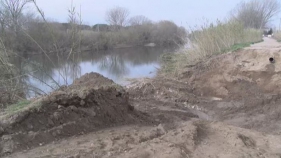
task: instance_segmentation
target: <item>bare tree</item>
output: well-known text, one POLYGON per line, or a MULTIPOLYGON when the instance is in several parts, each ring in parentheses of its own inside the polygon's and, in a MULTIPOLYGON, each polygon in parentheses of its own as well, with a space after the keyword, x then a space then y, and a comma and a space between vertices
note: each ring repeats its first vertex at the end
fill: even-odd
POLYGON ((5 29, 8 23, 8 15, 7 11, 2 8, 0 8, 0 19, 1 31, 2 35, 5 31, 5 29))
POLYGON ((117 27, 121 27, 125 26, 129 15, 129 10, 125 8, 121 7, 116 7, 110 10, 106 13, 106 20, 109 24, 114 26, 117 27))
POLYGON ((255 28, 259 29, 265 27, 272 19, 275 16, 280 12, 280 3, 276 0, 252 0, 248 1, 244 1, 239 4, 233 11, 232 9, 231 17, 243 23, 245 27, 251 28, 255 28))
POLYGON ((24 7, 32 0, 1 0, 0 3, 2 7, 3 13, 9 14, 5 17, 8 18, 8 22, 7 24, 9 27, 10 28, 17 33, 20 26, 19 20, 23 14, 23 12, 22 14, 24 7))
POLYGON ((140 15, 136 16, 135 16, 129 19, 129 23, 131 26, 135 26, 140 25, 147 24, 151 23, 151 19, 150 21, 147 17, 140 15))

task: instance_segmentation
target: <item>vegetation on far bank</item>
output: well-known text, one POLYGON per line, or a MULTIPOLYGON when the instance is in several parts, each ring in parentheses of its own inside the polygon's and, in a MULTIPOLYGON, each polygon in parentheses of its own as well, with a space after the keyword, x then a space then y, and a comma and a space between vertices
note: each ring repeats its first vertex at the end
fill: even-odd
POLYGON ((109 10, 105 18, 108 24, 96 24, 93 26, 83 24, 81 14, 73 8, 68 9, 69 15, 68 22, 64 23, 47 20, 43 11, 37 5, 35 0, 15 0, 15 3, 5 0, 0 0, 0 37, 6 48, 12 51, 21 53, 26 52, 42 52, 43 50, 47 52, 53 52, 59 50, 62 52, 67 51, 73 46, 73 39, 79 39, 78 47, 90 50, 100 50, 109 49, 122 46, 142 46, 149 43, 154 43, 157 45, 180 45, 185 44, 186 30, 182 27, 177 26, 174 22, 166 20, 154 22, 145 17, 140 15, 130 17, 129 10, 121 7, 116 7, 109 10), (39 12, 32 12, 27 10, 35 7, 39 12))

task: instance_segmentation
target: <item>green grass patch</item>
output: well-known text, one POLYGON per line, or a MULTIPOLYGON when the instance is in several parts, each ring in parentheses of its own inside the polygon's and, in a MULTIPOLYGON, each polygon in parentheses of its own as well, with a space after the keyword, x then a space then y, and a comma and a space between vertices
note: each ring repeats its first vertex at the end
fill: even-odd
POLYGON ((163 63, 163 64, 161 68, 161 70, 165 72, 166 73, 168 73, 174 70, 175 66, 174 65, 177 61, 175 60, 175 56, 177 55, 173 54, 175 55, 171 54, 163 54, 162 56, 161 54, 160 60, 161 58, 161 63, 163 63))
POLYGON ((7 107, 2 115, 1 117, 0 115, 0 119, 3 118, 8 117, 15 114, 25 111, 27 111, 32 110, 30 111, 37 110, 37 111, 41 108, 42 104, 42 99, 39 99, 35 101, 23 100, 15 104, 10 105, 7 107))
POLYGON ((241 44, 236 44, 232 45, 229 49, 226 49, 219 53, 217 54, 227 53, 228 52, 232 52, 242 49, 246 47, 248 47, 252 44, 250 43, 239 43, 241 44))
POLYGON ((241 43, 232 45, 230 48, 223 51, 221 53, 233 52, 244 48, 249 47, 253 44, 259 43, 265 41, 263 40, 259 40, 261 41, 253 42, 241 43))
POLYGON ((187 55, 183 53, 177 53, 175 54, 164 54, 160 57, 162 65, 161 66, 160 72, 169 74, 172 73, 174 74, 178 72, 176 70, 182 67, 188 63, 187 55))
POLYGON ((21 110, 22 109, 23 109, 28 106, 31 102, 32 101, 27 100, 23 100, 15 104, 13 104, 7 107, 5 111, 7 112, 5 113, 14 113, 21 110))
POLYGON ((230 49, 230 51, 236 51, 242 49, 246 47, 248 47, 252 44, 250 43, 244 43, 240 44, 234 44, 230 49))

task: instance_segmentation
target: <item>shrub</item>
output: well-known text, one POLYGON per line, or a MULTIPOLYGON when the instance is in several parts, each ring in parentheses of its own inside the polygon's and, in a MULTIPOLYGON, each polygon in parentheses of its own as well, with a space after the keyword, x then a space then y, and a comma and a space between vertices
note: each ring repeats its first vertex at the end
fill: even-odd
POLYGON ((2 43, 1 42, 0 47, 0 91, 0 106, 5 106, 8 104, 14 103, 18 98, 22 90, 20 83, 19 85, 20 79, 16 77, 17 71, 16 73, 16 68, 11 64, 10 63, 8 55, 2 43))

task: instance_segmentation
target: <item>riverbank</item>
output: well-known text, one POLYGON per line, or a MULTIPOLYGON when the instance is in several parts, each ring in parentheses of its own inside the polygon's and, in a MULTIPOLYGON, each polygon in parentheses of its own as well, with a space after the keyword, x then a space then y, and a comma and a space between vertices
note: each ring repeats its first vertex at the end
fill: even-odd
POLYGON ((173 157, 177 158, 186 157, 232 157, 267 157, 274 158, 281 155, 279 143, 281 139, 281 132, 279 115, 280 111, 279 104, 281 91, 276 87, 281 86, 279 74, 281 70, 279 59, 280 44, 271 39, 265 38, 263 42, 236 51, 214 56, 192 66, 186 67, 179 76, 171 78, 159 74, 156 78, 139 80, 124 88, 97 74, 89 74, 74 82, 70 89, 61 89, 45 97, 46 101, 34 110, 2 119, 2 128, 1 136, 5 143, 0 145, 2 153, 6 150, 7 157, 36 157, 63 156, 89 157, 93 156, 106 158, 117 157, 173 157), (276 62, 272 63, 267 59, 273 56, 276 62), (21 142, 23 138, 29 138, 27 142, 21 142), (8 124, 14 122, 13 127, 8 124))

